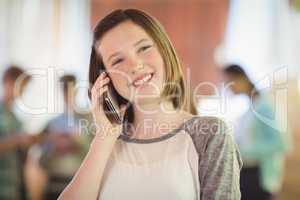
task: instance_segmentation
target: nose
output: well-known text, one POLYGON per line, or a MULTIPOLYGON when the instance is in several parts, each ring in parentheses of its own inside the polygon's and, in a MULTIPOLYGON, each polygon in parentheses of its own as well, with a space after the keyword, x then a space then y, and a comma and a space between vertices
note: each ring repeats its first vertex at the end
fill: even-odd
MULTIPOLYGON (((131 74, 134 75, 138 73, 140 71, 144 69, 144 64, 141 62, 137 63, 134 68, 133 66, 130 71, 131 74)), ((132 85, 131 84, 131 82, 132 80, 128 82, 127 85, 128 86, 132 85)))
POLYGON ((135 67, 132 68, 131 72, 133 75, 137 73, 139 73, 137 72, 144 69, 144 64, 142 62, 138 62, 135 66, 135 67))

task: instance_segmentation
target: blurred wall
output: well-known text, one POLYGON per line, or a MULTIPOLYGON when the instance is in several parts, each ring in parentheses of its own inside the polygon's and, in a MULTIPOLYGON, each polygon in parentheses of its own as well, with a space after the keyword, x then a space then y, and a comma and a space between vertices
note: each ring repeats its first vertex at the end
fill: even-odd
MULTIPOLYGON (((136 8, 144 10, 155 17, 163 24, 173 43, 181 60, 188 83, 186 83, 194 88, 196 85, 204 81, 208 81, 214 83, 218 83, 220 79, 214 60, 214 52, 217 45, 222 41, 226 24, 229 0, 171 0, 166 0, 162 1, 156 0, 152 1, 148 0, 131 0, 127 1, 117 0, 91 0, 91 23, 93 28, 96 25, 97 21, 114 9, 121 8, 136 8), (191 82, 189 84, 189 75, 191 78, 191 82)), ((212 88, 208 87, 201 87, 199 94, 212 94, 212 88)))
MULTIPOLYGON (((19 99, 18 105, 15 105, 15 110, 18 116, 25 122, 24 127, 28 132, 36 133, 42 129, 47 120, 63 111, 63 106, 61 92, 58 82, 59 77, 65 73, 74 73, 82 84, 80 86, 78 102, 78 107, 85 106, 88 99, 83 87, 87 88, 88 84, 87 80, 87 76, 90 52, 90 1, 74 0, 70 1, 52 0, 45 1, 35 0, 24 1, 16 0, 0 0, 0 78, 4 70, 11 63, 16 64, 34 75, 23 96, 19 99)), ((0 97, 2 94, 2 87, 0 87, 0 97)))

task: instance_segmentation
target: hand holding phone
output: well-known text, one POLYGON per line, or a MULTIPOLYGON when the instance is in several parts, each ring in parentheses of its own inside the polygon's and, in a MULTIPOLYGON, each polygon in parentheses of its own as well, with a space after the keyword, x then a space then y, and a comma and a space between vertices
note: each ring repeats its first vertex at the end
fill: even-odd
POLYGON ((106 131, 110 131, 113 130, 115 136, 121 135, 123 125, 122 124, 122 120, 125 112, 126 108, 125 106, 120 106, 120 110, 113 96, 113 92, 109 92, 108 88, 114 86, 110 82, 110 77, 104 72, 99 75, 91 89, 91 95, 92 111, 97 130, 96 129, 97 133, 103 134, 107 135, 106 131))
POLYGON ((114 93, 112 83, 108 83, 108 90, 103 93, 103 96, 104 108, 106 115, 111 122, 112 123, 122 124, 123 120, 121 115, 119 106, 116 99, 116 94, 114 93))

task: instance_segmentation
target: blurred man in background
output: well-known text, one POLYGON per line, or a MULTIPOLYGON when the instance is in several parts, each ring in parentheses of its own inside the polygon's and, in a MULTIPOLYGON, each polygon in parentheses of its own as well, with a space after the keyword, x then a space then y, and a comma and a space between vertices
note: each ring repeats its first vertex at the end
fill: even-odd
POLYGON ((64 112, 50 121, 46 126, 45 131, 47 136, 45 141, 41 148, 42 152, 39 161, 41 167, 43 172, 46 177, 46 183, 39 184, 44 187, 40 188, 41 199, 50 200, 56 200, 61 192, 68 184, 79 167, 84 157, 87 152, 92 134, 85 128, 81 129, 82 128, 80 123, 87 124, 92 121, 91 115, 89 113, 83 114, 77 113, 75 109, 75 99, 76 95, 75 92, 76 78, 72 75, 64 75, 60 80, 64 98, 64 112))
POLYGON ((25 73, 22 69, 16 66, 10 66, 4 73, 2 81, 4 92, 2 100, 0 102, 0 200, 15 200, 26 199, 23 171, 26 158, 26 152, 27 148, 37 141, 37 137, 30 135, 24 133, 22 129, 22 123, 15 115, 12 110, 16 98, 22 95, 25 88, 31 77, 25 73))
POLYGON ((239 146, 243 161, 243 167, 241 171, 240 182, 242 200, 270 200, 275 198, 277 193, 280 191, 283 177, 283 168, 285 153, 287 149, 287 138, 278 130, 278 126, 275 120, 275 114, 274 110, 265 94, 259 92, 241 67, 237 65, 230 65, 223 70, 226 80, 230 85, 231 90, 236 94, 245 94, 250 100, 251 104, 249 109, 239 120, 235 129, 234 133, 236 141, 239 146), (263 116, 271 120, 273 124, 267 124, 264 120, 260 119, 257 115, 263 116))

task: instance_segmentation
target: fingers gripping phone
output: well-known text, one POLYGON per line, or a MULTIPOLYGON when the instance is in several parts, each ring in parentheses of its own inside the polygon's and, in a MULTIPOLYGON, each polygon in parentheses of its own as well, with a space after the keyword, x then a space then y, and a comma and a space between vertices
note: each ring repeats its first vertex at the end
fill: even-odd
POLYGON ((103 100, 104 110, 107 117, 110 121, 112 123, 122 124, 122 119, 120 111, 119 106, 116 99, 116 92, 114 91, 112 83, 110 83, 112 82, 108 83, 108 90, 103 93, 103 100))

